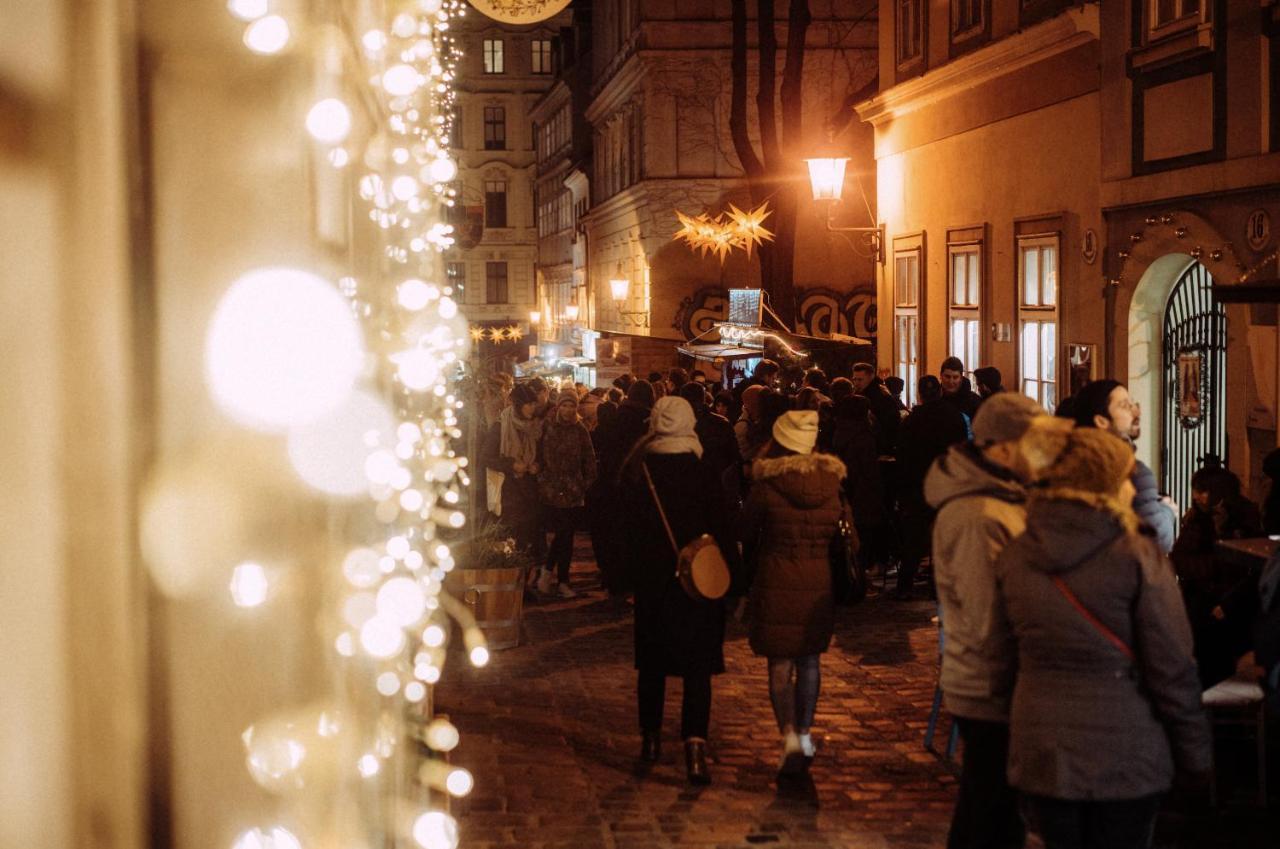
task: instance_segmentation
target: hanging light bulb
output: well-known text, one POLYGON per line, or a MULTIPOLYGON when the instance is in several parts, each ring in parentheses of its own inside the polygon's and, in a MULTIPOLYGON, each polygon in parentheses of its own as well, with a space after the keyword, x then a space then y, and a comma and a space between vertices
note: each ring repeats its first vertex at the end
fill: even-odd
POLYGON ((248 26, 244 35, 244 43, 251 51, 265 55, 271 55, 281 52, 288 44, 291 36, 291 32, 287 21, 279 15, 268 15, 255 21, 248 26))
POLYGON ((324 144, 335 145, 346 139, 352 127, 352 115, 347 105, 337 98, 325 98, 313 105, 306 118, 306 128, 313 138, 324 144))

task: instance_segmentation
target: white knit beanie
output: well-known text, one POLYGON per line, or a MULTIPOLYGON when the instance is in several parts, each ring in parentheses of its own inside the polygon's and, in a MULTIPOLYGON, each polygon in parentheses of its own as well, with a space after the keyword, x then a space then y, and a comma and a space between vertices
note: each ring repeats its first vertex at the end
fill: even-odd
POLYGON ((812 410, 787 411, 777 419, 772 428, 772 438, 778 444, 799 454, 810 454, 817 444, 819 416, 817 412, 812 410))

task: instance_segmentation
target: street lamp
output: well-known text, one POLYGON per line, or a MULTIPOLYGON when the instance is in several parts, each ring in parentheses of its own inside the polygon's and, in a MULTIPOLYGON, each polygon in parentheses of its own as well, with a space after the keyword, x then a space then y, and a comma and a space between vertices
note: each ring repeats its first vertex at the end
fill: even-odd
POLYGON ((846 234, 861 234, 865 243, 872 249, 876 261, 881 264, 885 263, 884 246, 884 230, 883 226, 865 227, 853 227, 835 226, 834 221, 836 206, 842 203, 842 192, 848 157, 832 156, 805 158, 808 168, 812 194, 815 201, 827 204, 826 228, 828 232, 846 234))
POLYGON ((609 280, 610 291, 619 317, 636 326, 644 326, 647 318, 647 311, 643 309, 635 310, 626 308, 630 290, 630 279, 622 275, 620 262, 617 276, 609 280))
POLYGON ((568 320, 572 322, 577 320, 579 316, 579 306, 576 304, 570 304, 565 307, 565 315, 568 320))
POLYGON ((541 324, 541 312, 538 310, 534 310, 529 313, 529 320, 531 325, 538 326, 541 324))

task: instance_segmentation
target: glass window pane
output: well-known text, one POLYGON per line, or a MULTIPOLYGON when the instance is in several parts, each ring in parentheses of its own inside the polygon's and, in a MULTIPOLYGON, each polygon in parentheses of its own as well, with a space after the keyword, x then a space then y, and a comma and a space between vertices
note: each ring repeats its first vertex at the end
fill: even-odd
POLYGON ((1056 384, 1052 383, 1047 383, 1044 388, 1042 405, 1046 410, 1052 412, 1057 407, 1056 384))
POLYGON ((907 263, 907 257, 899 257, 895 264, 895 303, 899 305, 906 303, 905 299, 906 287, 907 263))
POLYGON ((1022 268, 1023 272, 1023 304, 1035 306, 1040 304, 1040 287, 1039 282, 1040 260, 1040 252, 1038 248, 1026 248, 1023 252, 1022 268))
POLYGON ((968 293, 968 303, 975 306, 980 305, 980 286, 981 282, 980 263, 980 255, 978 251, 973 251, 968 256, 968 265, 967 278, 969 290, 968 293))
POLYGON ((919 360, 919 341, 918 320, 916 316, 910 316, 909 321, 910 343, 908 352, 909 362, 916 364, 919 360))
POLYGON ((919 287, 919 254, 914 254, 909 258, 908 265, 908 290, 907 294, 912 304, 918 303, 919 287))
POLYGON ((1051 322, 1045 322, 1041 325, 1041 365, 1040 378, 1052 383, 1056 378, 1056 324, 1051 322))
POLYGON ((1039 353, 1040 347, 1039 343, 1038 322, 1028 322, 1023 325, 1021 343, 1021 374, 1027 378, 1036 378, 1039 374, 1039 353))
POLYGON ((1042 248, 1043 268, 1042 303, 1047 306, 1056 304, 1056 277, 1057 263, 1056 259, 1057 247, 1047 246, 1042 248))
POLYGON ((975 368, 980 364, 979 353, 980 322, 975 319, 967 322, 967 339, 968 347, 964 361, 971 370, 975 368))
POLYGON ((952 304, 961 305, 966 304, 967 288, 965 276, 966 266, 964 253, 954 253, 952 257, 951 269, 952 283, 952 304))

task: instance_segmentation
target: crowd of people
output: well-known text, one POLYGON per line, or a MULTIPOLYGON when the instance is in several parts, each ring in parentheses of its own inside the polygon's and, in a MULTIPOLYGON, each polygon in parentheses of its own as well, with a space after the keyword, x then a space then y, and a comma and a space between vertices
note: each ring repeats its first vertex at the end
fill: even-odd
MULTIPOLYGON (((948 846, 1023 846, 1028 818, 1048 847, 1146 846, 1160 800, 1178 776, 1202 779, 1209 767, 1210 735, 1201 707, 1201 690, 1243 669, 1265 675, 1269 661, 1257 645, 1259 617, 1272 603, 1259 592, 1259 574, 1223 566, 1215 542, 1280 530, 1280 497, 1275 488, 1263 512, 1244 497, 1239 479, 1212 456, 1193 480, 1194 502, 1183 516, 1134 453, 1141 413, 1123 385, 1107 379, 1091 383, 1051 413, 1023 394, 1005 391, 996 368, 966 369, 954 356, 917 382, 915 405, 906 407, 903 382, 862 362, 834 380, 818 368, 796 373, 766 359, 731 391, 679 368, 594 389, 499 378, 485 411, 488 426, 482 455, 489 506, 537 563, 526 588, 533 596, 573 598, 569 572, 575 530, 588 528, 603 587, 612 595, 633 600, 640 757, 647 764, 660 759, 666 678, 683 678, 681 732, 689 781, 707 784, 712 677, 723 672, 726 618, 745 617, 750 648, 767 662, 770 698, 780 734, 780 776, 802 773, 817 753, 811 732, 821 683, 820 660, 835 630, 831 544, 842 518, 852 526, 856 555, 869 570, 897 576, 891 599, 935 593, 944 639, 940 686, 964 741, 963 772, 948 846), (705 536, 717 544, 733 577, 726 597, 710 601, 687 591, 676 571, 681 548, 705 536)), ((1279 451, 1267 460, 1267 473, 1280 478, 1279 451)))

